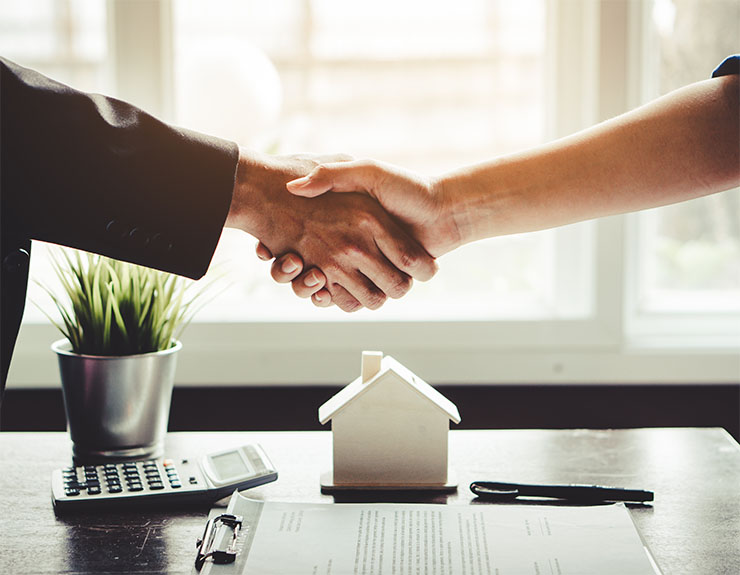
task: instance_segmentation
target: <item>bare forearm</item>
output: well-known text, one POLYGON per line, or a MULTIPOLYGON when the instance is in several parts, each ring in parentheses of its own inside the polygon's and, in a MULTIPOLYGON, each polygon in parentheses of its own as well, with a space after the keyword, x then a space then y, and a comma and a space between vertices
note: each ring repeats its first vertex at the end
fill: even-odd
POLYGON ((677 91, 638 109, 574 135, 531 150, 453 172, 442 177, 438 186, 461 234, 462 243, 487 237, 543 229, 598 217, 664 205, 740 186, 740 112, 738 75, 733 75, 700 82, 677 91))

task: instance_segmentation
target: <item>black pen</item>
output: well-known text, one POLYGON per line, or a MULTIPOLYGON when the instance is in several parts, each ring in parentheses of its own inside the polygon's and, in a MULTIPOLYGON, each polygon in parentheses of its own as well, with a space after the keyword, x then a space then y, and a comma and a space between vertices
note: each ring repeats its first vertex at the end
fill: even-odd
POLYGON ((477 481, 470 484, 470 488, 472 492, 482 499, 497 501, 512 501, 520 497, 538 497, 559 499, 582 503, 619 502, 617 501, 643 503, 654 500, 654 493, 650 491, 587 485, 546 485, 477 481))

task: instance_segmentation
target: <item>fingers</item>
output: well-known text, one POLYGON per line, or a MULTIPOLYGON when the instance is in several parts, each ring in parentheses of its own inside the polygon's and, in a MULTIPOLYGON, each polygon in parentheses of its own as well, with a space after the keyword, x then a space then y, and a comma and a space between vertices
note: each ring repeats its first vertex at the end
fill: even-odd
MULTIPOLYGON (((330 293, 331 301, 337 305, 341 310, 349 313, 357 311, 364 306, 351 294, 343 287, 336 284, 331 287, 330 293)), ((320 304, 315 301, 314 302, 321 307, 325 307, 322 300, 320 304)), ((314 301, 321 292, 319 292, 312 297, 314 301)))
MULTIPOLYGON (((437 272, 438 266, 434 258, 428 254, 424 248, 407 234, 392 220, 388 218, 384 226, 380 226, 375 232, 375 241, 377 246, 394 267, 411 277, 423 281, 431 279, 437 272)), ((383 274, 381 269, 370 277, 380 280, 385 292, 394 298, 403 296, 411 287, 411 281, 406 287, 396 273, 383 274), (403 292, 399 295, 395 295, 399 290, 403 292), (385 288, 392 289, 390 293, 385 288)))
POLYGON ((330 293, 327 288, 322 288, 311 296, 312 302, 318 307, 330 307, 333 303, 332 298, 330 293))
POLYGON ((256 246, 256 253, 258 258, 263 261, 267 261, 272 260, 273 256, 270 250, 262 242, 258 242, 256 246))
MULTIPOLYGON (((311 298, 313 303, 318 307, 329 307, 334 305, 331 294, 325 287, 327 282, 325 276, 319 268, 312 268, 301 274, 303 263, 301 258, 295 254, 287 254, 273 262, 271 269, 271 275, 276 282, 281 283, 291 282, 294 293, 302 298, 311 298)), ((268 261, 273 258, 271 251, 262 242, 258 242, 256 249, 258 258, 264 261, 268 261)), ((354 298, 345 296, 342 300, 346 308, 359 309, 362 305, 354 298)))
MULTIPOLYGON (((320 269, 316 268, 312 268, 292 280, 292 287, 295 294, 302 298, 307 298, 312 296, 324 288, 326 284, 326 277, 320 269)), ((329 292, 324 290, 330 302, 331 300, 329 292)), ((318 302, 321 302, 322 298, 320 296, 318 302)))
POLYGON ((288 283, 294 280, 303 270, 303 261, 297 254, 289 253, 277 258, 276 258, 271 267, 271 277, 278 283, 288 283))
MULTIPOLYGON (((303 269, 302 259, 298 255, 290 253, 274 260, 271 269, 271 275, 277 283, 291 283, 294 293, 301 298, 311 298, 318 307, 327 307, 332 305, 331 293, 325 289, 326 277, 320 269, 312 268, 302 273, 303 269)), ((267 261, 273 257, 269 249, 263 243, 259 242, 256 247, 257 254, 260 259, 267 261)))
POLYGON ((291 181, 286 184, 288 191, 296 195, 307 197, 315 197, 328 191, 339 192, 351 192, 364 191, 372 195, 379 172, 377 165, 373 161, 363 160, 321 164, 306 176, 291 181))

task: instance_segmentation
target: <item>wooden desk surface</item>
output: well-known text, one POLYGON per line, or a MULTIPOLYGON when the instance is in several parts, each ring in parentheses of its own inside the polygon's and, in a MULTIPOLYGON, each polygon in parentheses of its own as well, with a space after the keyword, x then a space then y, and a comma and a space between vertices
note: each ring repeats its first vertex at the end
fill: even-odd
MULTIPOLYGON (((740 574, 740 446, 722 429, 681 429, 587 430, 498 430, 452 431, 450 442, 450 462, 460 486, 457 494, 423 498, 405 495, 395 501, 415 501, 467 505, 473 498, 467 487, 470 481, 484 479, 519 482, 604 484, 655 490, 656 500, 653 507, 631 509, 632 516, 664 574, 740 574)), ((48 573, 191 573, 196 538, 201 534, 208 508, 179 511, 127 512, 55 516, 50 499, 49 477, 52 469, 69 465, 71 449, 66 433, 4 433, 0 433, 0 572, 17 574, 48 573)), ((190 456, 251 442, 262 443, 279 471, 279 481, 249 491, 253 498, 289 501, 332 502, 335 498, 320 494, 319 477, 331 460, 331 437, 329 432, 247 432, 239 433, 170 433, 166 452, 173 457, 190 456)))

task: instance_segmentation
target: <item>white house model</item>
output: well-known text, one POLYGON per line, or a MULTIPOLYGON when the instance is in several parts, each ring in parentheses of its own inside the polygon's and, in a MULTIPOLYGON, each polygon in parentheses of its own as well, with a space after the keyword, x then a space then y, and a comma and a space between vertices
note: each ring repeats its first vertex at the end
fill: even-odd
POLYGON ((319 408, 319 421, 324 424, 331 420, 333 441, 333 474, 321 479, 324 489, 361 488, 455 488, 448 481, 448 442, 449 420, 459 424, 460 417, 456 406, 436 390, 394 359, 379 352, 363 352, 361 376, 349 384, 319 408))

